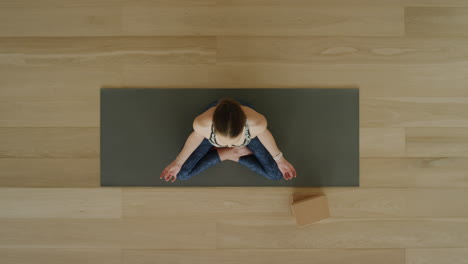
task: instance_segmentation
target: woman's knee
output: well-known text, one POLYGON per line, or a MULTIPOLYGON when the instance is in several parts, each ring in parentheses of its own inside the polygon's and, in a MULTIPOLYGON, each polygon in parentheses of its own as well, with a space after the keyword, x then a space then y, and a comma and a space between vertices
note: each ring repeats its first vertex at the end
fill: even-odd
POLYGON ((283 174, 282 173, 279 169, 280 168, 275 168, 277 169, 270 169, 268 172, 269 178, 272 180, 281 180, 283 178, 283 174))
POLYGON ((188 178, 188 172, 184 170, 180 170, 177 175, 177 180, 187 180, 188 178))

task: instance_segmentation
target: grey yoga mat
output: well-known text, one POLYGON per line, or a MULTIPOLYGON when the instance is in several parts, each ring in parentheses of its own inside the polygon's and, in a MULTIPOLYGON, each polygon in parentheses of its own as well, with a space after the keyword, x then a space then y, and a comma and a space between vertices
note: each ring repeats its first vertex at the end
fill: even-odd
POLYGON ((101 186, 289 186, 308 187, 331 186, 359 186, 359 90, 355 88, 330 89, 281 88, 231 89, 163 88, 149 89, 145 88, 101 88, 101 186), (270 180, 242 165, 230 160, 222 161, 187 180, 166 181, 158 177, 164 168, 175 159, 191 132, 193 119, 211 102, 224 97, 237 98, 249 103, 268 119, 268 127, 284 156, 294 167, 298 176, 290 180, 270 180))

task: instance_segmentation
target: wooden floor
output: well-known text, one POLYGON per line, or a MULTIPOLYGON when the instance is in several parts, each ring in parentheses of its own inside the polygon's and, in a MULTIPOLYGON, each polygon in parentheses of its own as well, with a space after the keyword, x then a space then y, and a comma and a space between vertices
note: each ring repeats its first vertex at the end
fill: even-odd
POLYGON ((468 263, 468 0, 206 0, 107 0, 59 1, 7 0, 0 2, 0 257, 2 264, 35 263, 118 263, 122 264, 165 263, 243 263, 450 264, 468 263), (324 88, 358 87, 360 91, 360 188, 99 188, 99 91, 101 87, 285 88, 324 88), (332 217, 307 227, 298 228, 290 210, 293 193, 326 193, 332 217))

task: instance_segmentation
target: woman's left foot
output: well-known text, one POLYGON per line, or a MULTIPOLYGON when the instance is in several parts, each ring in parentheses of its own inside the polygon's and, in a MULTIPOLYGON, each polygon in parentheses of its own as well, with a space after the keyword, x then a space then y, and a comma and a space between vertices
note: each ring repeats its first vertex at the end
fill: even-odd
POLYGON ((239 157, 249 155, 254 153, 248 148, 249 147, 243 146, 241 147, 236 147, 236 152, 238 156, 239 157))

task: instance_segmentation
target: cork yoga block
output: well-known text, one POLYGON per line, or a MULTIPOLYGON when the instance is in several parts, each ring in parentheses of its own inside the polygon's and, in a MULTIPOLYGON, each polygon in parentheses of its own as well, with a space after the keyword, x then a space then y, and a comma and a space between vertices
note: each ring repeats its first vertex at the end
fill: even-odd
POLYGON ((323 194, 318 194, 314 195, 293 195, 293 202, 291 206, 292 212, 295 217, 298 226, 305 226, 316 222, 326 218, 330 217, 330 213, 326 196, 323 194))

